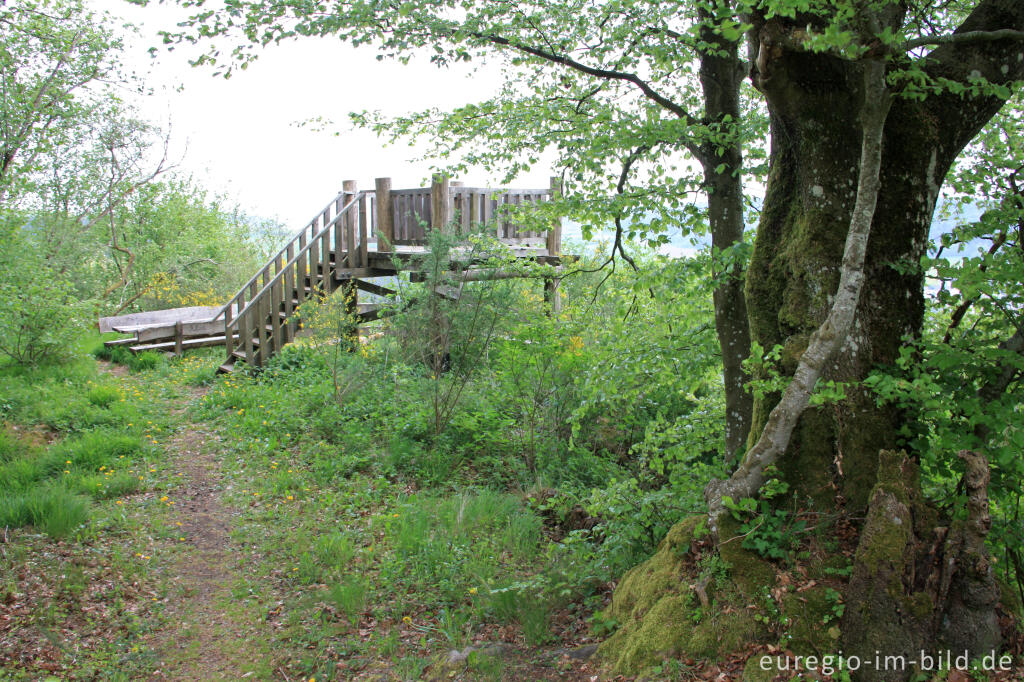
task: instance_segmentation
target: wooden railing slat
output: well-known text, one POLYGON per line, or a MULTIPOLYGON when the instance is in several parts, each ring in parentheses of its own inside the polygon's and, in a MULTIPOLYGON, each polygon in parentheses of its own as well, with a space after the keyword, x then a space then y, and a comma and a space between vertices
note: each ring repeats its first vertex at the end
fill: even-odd
POLYGON ((240 337, 239 341, 244 345, 245 360, 249 365, 253 365, 255 360, 254 356, 253 335, 250 322, 252 317, 251 311, 242 314, 239 319, 238 328, 240 337))
POLYGON ((278 278, 271 284, 270 303, 270 321, 272 341, 271 350, 275 354, 280 351, 283 346, 283 337, 281 326, 280 314, 282 305, 282 286, 283 278, 278 278))
POLYGON ((368 267, 368 246, 369 234, 372 229, 369 223, 371 209, 369 196, 364 196, 359 202, 359 258, 358 267, 368 267))

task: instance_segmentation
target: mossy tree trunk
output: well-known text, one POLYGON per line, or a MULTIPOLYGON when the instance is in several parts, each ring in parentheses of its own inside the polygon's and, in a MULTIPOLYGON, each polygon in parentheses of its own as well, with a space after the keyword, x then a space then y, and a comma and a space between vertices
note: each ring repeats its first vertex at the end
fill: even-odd
MULTIPOLYGON (((843 248, 856 194, 860 152, 860 76, 852 73, 846 61, 794 54, 786 65, 793 73, 779 69, 761 83, 773 106, 771 166, 765 202, 747 278, 747 299, 753 339, 766 348, 782 345, 782 373, 793 374, 810 337, 828 314, 839 280, 843 248)), ((953 158, 937 159, 939 131, 922 107, 898 100, 893 104, 885 130, 881 185, 865 263, 865 278, 853 328, 825 370, 822 378, 839 382, 860 381, 875 366, 892 363, 897 357, 903 335, 919 333, 923 318, 923 276, 914 266, 923 255, 939 186, 953 158)), ((838 504, 864 509, 877 471, 879 450, 897 447, 897 432, 910 416, 875 407, 872 398, 848 389, 850 399, 838 405, 805 411, 778 466, 802 502, 829 509, 838 504)), ((755 401, 752 440, 757 438, 779 396, 770 395, 755 401)))
MULTIPOLYGON (((880 463, 880 453, 900 449, 899 432, 915 415, 879 406, 862 389, 847 390, 847 399, 838 404, 804 411, 777 466, 802 506, 827 512, 844 511, 856 519, 867 516, 855 561, 842 640, 845 653, 873 657, 876 650, 913 657, 922 649, 939 645, 980 654, 997 644, 991 581, 975 568, 985 559, 962 555, 963 544, 945 540, 946 526, 922 501, 912 452, 908 461, 894 456, 880 463), (943 614, 954 607, 962 619, 968 611, 985 634, 968 638, 943 626, 943 614), (940 586, 950 580, 972 580, 979 598, 952 605, 940 586), (964 564, 959 578, 951 578, 948 565, 964 564)), ((772 129, 771 166, 757 239, 747 276, 746 295, 752 339, 766 348, 782 345, 783 373, 793 374, 812 334, 829 313, 840 277, 844 245, 857 193, 860 154, 862 81, 855 62, 789 48, 792 34, 804 26, 775 19, 757 23, 761 54, 754 79, 769 105, 772 129)), ((895 362, 904 336, 920 334, 924 312, 924 275, 916 266, 923 255, 940 186, 956 156, 1004 102, 996 97, 960 97, 942 93, 921 101, 895 99, 886 122, 880 189, 865 261, 865 277, 852 330, 825 368, 823 379, 859 383, 872 368, 895 362)), ((1008 40, 945 45, 932 52, 928 74, 966 81, 973 70, 994 82, 1007 82, 1023 73, 1018 42, 1008 40)), ((961 30, 1024 26, 1024 9, 1013 2, 983 3, 961 30)), ((750 443, 756 442, 779 395, 769 395, 755 401, 750 443)))

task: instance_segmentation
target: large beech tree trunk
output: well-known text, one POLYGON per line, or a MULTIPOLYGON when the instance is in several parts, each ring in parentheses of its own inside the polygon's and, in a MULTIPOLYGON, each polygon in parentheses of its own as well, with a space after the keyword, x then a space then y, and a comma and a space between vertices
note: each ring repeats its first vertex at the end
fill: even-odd
MULTIPOLYGON (((848 399, 836 405, 806 409, 777 465, 803 507, 826 512, 845 511, 853 518, 864 518, 842 625, 842 642, 845 653, 874 658, 875 652, 916 658, 922 649, 948 648, 980 655, 998 645, 998 629, 994 627, 995 587, 982 542, 964 542, 965 531, 939 518, 921 497, 914 452, 902 455, 899 433, 915 416, 888 406, 880 408, 862 389, 847 389, 848 399), (949 585, 970 587, 970 598, 952 598, 949 585), (952 613, 964 625, 948 627, 952 613)), ((762 54, 754 80, 768 101, 772 128, 771 165, 763 210, 745 287, 751 338, 766 348, 782 345, 783 374, 793 374, 812 335, 829 313, 839 280, 844 245, 857 192, 861 131, 858 113, 863 99, 861 73, 847 60, 787 48, 787 34, 802 27, 773 20, 758 25, 762 54)), ((940 94, 921 101, 895 99, 885 124, 879 194, 865 261, 865 279, 852 329, 823 372, 823 379, 858 383, 875 367, 896 361, 903 336, 920 334, 924 311, 924 274, 918 270, 942 181, 959 152, 1004 103, 993 97, 963 98, 940 94)), ((1003 41, 946 45, 932 52, 931 74, 965 80, 972 68, 996 83, 1020 77, 1019 43, 1003 41)), ((960 30, 1024 26, 1024 3, 984 2, 960 30)), ((779 395, 755 400, 750 443, 756 442, 779 395)), ((868 679, 902 679, 909 673, 872 671, 868 679)), ((967 524, 982 528, 984 523, 975 518, 967 524)))
MULTIPOLYGON (((762 85, 773 105, 771 167, 763 211, 747 279, 747 302, 753 339, 766 348, 782 345, 782 373, 793 374, 810 337, 829 312, 839 279, 842 254, 856 194, 860 153, 860 75, 839 59, 794 54, 762 85)), ((853 328, 823 373, 825 380, 860 381, 874 367, 896 360, 903 335, 919 333, 923 318, 923 275, 914 268, 924 251, 938 190, 952 157, 938 158, 938 129, 924 110, 899 99, 892 106, 885 129, 881 184, 865 262, 865 279, 853 328)), ((848 389, 849 400, 838 406, 808 409, 799 420, 788 449, 777 465, 801 500, 829 510, 838 504, 862 512, 876 478, 879 450, 898 447, 897 432, 909 416, 888 408, 878 409, 870 397, 848 389)), ((755 402, 752 440, 758 436, 779 396, 773 394, 755 402)))

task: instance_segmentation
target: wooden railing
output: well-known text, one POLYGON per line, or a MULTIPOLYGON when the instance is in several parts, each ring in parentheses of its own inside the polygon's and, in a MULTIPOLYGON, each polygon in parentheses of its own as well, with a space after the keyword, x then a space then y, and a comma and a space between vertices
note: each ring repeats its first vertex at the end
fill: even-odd
POLYGON ((426 243, 428 229, 451 224, 460 235, 478 230, 483 225, 493 225, 496 237, 510 243, 525 244, 545 244, 547 231, 529 231, 522 225, 514 222, 508 209, 549 200, 553 194, 551 189, 501 189, 464 187, 456 184, 448 188, 448 206, 439 212, 438 199, 438 183, 431 187, 388 191, 384 200, 390 200, 390 213, 393 224, 393 238, 390 242, 395 245, 421 245, 426 243))
POLYGON ((262 367, 269 358, 294 339, 299 324, 293 312, 303 303, 311 298, 330 295, 337 288, 336 273, 339 269, 357 270, 368 267, 369 207, 369 192, 343 192, 328 207, 279 252, 222 310, 228 357, 241 359, 254 367, 262 367))

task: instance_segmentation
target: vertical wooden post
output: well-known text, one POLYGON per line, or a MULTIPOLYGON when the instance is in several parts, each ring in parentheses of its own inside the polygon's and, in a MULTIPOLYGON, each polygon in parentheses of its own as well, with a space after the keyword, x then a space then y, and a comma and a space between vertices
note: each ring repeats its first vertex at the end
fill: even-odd
POLYGON ((177 320, 175 323, 174 342, 174 352, 176 357, 182 357, 183 353, 183 324, 181 320, 177 320))
MULTIPOLYGON (((345 260, 345 267, 349 269, 355 268, 359 252, 359 247, 356 242, 356 231, 359 218, 359 211, 348 210, 343 217, 341 223, 343 223, 346 255, 345 260)), ((345 314, 347 318, 354 319, 358 309, 358 299, 357 288, 350 274, 340 285, 345 314)), ((350 180, 343 183, 346 204, 350 202, 355 198, 357 190, 356 181, 350 180)), ((336 266, 341 267, 341 253, 336 254, 336 266)))
MULTIPOLYGON (((558 315, 561 311, 561 297, 559 289, 560 282, 559 278, 547 278, 544 284, 544 299, 550 306, 551 315, 558 315)), ((549 228, 546 239, 546 245, 549 257, 559 257, 561 250, 561 218, 555 218, 549 228)), ((555 176, 550 178, 551 200, 556 201, 561 195, 561 179, 555 176)))
POLYGON ((463 196, 458 194, 455 190, 465 184, 461 181, 450 180, 449 185, 451 190, 449 194, 449 218, 456 220, 456 223, 452 226, 457 234, 461 234, 465 231, 462 229, 463 221, 463 215, 465 212, 462 202, 463 196))
MULTIPOLYGON (((355 260, 358 248, 355 239, 358 211, 348 210, 340 221, 343 225, 345 248, 347 255, 344 265, 349 268, 355 267, 355 260)), ((354 180, 345 180, 343 184, 343 190, 345 194, 344 202, 347 206, 356 196, 358 183, 354 180)), ((341 267, 340 252, 337 252, 335 262, 337 267, 341 267)))
POLYGON ((294 247, 292 243, 289 243, 286 248, 286 268, 283 280, 284 296, 284 307, 286 330, 286 342, 290 342, 294 340, 295 325, 295 318, 294 313, 295 305, 292 300, 299 298, 296 292, 296 272, 295 265, 292 261, 294 257, 294 247))
POLYGON ((251 328, 252 324, 251 322, 254 312, 251 308, 248 312, 242 314, 238 321, 239 341, 244 350, 245 358, 246 363, 253 367, 255 363, 254 338, 254 332, 251 328))
POLYGON ((376 227, 377 239, 377 251, 379 252, 385 249, 391 251, 394 240, 394 220, 391 195, 391 178, 377 178, 375 182, 376 196, 376 211, 377 223, 376 227))
MULTIPOLYGON (((549 256, 560 256, 561 248, 561 218, 555 218, 552 222, 547 234, 546 244, 549 256)), ((556 202, 561 196, 561 177, 554 176, 550 178, 551 200, 556 202)))
POLYGON ((368 226, 371 219, 370 213, 369 196, 364 195, 360 199, 358 206, 359 234, 358 239, 358 249, 359 253, 358 262, 358 267, 364 268, 368 267, 368 226))
POLYGON ((451 218, 450 203, 450 180, 446 175, 439 173, 433 176, 431 188, 431 225, 432 229, 443 229, 447 226, 451 218))
POLYGON ((233 304, 230 302, 225 311, 224 319, 225 327, 225 338, 226 354, 229 361, 230 361, 234 350, 234 342, 233 333, 231 327, 231 323, 233 316, 233 304))
POLYGON ((271 355, 272 351, 269 347, 268 337, 266 329, 269 319, 269 304, 267 296, 261 296, 256 302, 255 329, 255 338, 259 340, 259 344, 256 350, 256 358, 255 367, 262 368, 271 355))

